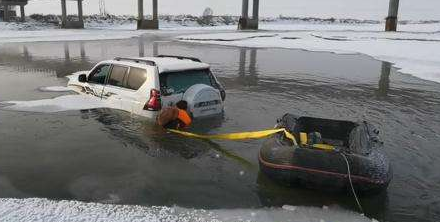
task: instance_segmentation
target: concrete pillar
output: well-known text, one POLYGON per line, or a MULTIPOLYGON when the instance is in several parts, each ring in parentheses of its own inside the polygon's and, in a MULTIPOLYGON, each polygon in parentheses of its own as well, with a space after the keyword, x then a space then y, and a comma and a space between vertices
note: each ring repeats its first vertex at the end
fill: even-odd
POLYGON ((4 15, 3 21, 8 22, 9 22, 9 17, 10 19, 9 12, 9 6, 8 4, 4 4, 3 7, 4 8, 3 13, 3 17, 4 15))
POLYGON ((149 20, 145 20, 144 18, 143 1, 144 0, 138 0, 138 14, 137 29, 157 29, 159 28, 158 13, 158 1, 156 0, 152 0, 153 10, 153 19, 149 20))
POLYGON ((25 22, 25 14, 24 5, 20 5, 20 16, 21 14, 20 20, 21 22, 25 22))
POLYGON ((243 0, 242 5, 242 16, 240 17, 238 29, 243 30, 251 29, 255 30, 258 29, 259 8, 259 0, 253 0, 253 9, 252 18, 249 18, 248 12, 249 8, 249 0, 243 0))
POLYGON ((78 6, 78 19, 80 23, 80 25, 81 23, 83 27, 84 26, 83 23, 84 25, 83 16, 83 11, 82 4, 82 0, 77 0, 78 6))
POLYGON ((389 5, 389 9, 388 16, 386 19, 386 25, 385 30, 388 31, 396 31, 397 29, 397 25, 399 4, 399 0, 390 0, 389 5))
POLYGON ((259 0, 253 0, 253 19, 258 21, 259 15, 259 0))
POLYGON ((152 4, 153 8, 153 20, 158 20, 158 2, 157 0, 153 0, 153 6, 152 4))
POLYGON ((242 0, 242 15, 241 17, 245 19, 249 18, 248 17, 249 5, 249 0, 242 0))
POLYGON ((138 21, 142 21, 144 19, 143 6, 143 0, 138 0, 138 21))
POLYGON ((62 20, 61 18, 62 22, 61 27, 64 28, 66 27, 67 19, 67 13, 66 4, 66 0, 61 0, 62 14, 62 20))

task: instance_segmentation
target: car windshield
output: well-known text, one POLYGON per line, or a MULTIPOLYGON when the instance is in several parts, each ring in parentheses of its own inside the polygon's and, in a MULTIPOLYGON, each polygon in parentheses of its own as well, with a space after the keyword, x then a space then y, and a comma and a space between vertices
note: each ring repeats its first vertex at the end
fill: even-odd
POLYGON ((196 84, 205 84, 210 86, 212 85, 210 75, 209 69, 205 69, 203 70, 191 70, 172 72, 166 72, 160 74, 160 82, 161 90, 165 95, 181 93, 184 93, 187 89, 196 84))

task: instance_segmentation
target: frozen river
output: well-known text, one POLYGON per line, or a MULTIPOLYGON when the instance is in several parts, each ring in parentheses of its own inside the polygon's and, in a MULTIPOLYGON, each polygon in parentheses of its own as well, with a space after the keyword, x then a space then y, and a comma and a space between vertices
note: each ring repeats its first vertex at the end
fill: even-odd
MULTIPOLYGON (((388 63, 377 61, 362 55, 338 55, 330 53, 282 49, 259 49, 184 43, 169 40, 174 36, 158 34, 123 40, 17 43, 0 45, 0 101, 45 99, 73 93, 41 90, 45 86, 65 86, 67 82, 65 76, 77 71, 91 68, 98 61, 119 56, 148 56, 156 54, 176 54, 197 57, 212 65, 213 70, 227 89, 226 110, 223 118, 194 124, 192 131, 211 134, 264 129, 273 127, 278 117, 287 112, 329 118, 370 121, 379 128, 394 169, 394 177, 387 191, 375 196, 360 198, 366 214, 381 221, 440 221, 440 154, 440 84, 399 73, 388 63)), ((333 194, 299 188, 288 188, 277 185, 259 173, 257 155, 263 140, 240 142, 218 141, 210 142, 190 139, 166 133, 152 123, 124 112, 110 109, 73 110, 54 113, 13 111, 0 109, 0 198, 19 198, 32 197, 118 204, 134 204, 148 206, 177 206, 185 208, 209 209, 262 208, 288 206, 336 206, 356 211, 355 199, 349 194, 333 194)), ((50 111, 53 107, 47 106, 43 109, 50 111)))

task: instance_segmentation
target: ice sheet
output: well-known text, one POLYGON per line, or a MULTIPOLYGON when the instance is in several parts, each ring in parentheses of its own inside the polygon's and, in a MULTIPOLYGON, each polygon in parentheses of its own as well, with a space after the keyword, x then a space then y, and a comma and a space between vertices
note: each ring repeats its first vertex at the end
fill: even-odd
POLYGON ((213 44, 247 47, 271 47, 297 49, 338 53, 343 54, 354 54, 359 53, 369 55, 376 59, 393 63, 395 67, 400 68, 402 73, 406 73, 427 80, 440 82, 440 33, 392 32, 350 31, 301 31, 279 32, 270 32, 271 37, 263 36, 268 34, 267 32, 260 31, 251 33, 247 32, 235 33, 226 33, 204 34, 181 36, 177 38, 182 41, 198 43, 213 44))

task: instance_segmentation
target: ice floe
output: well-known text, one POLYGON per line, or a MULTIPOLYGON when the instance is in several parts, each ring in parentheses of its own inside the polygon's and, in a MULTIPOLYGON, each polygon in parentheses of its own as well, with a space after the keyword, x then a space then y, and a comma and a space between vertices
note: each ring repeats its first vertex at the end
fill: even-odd
POLYGON ((100 108, 111 108, 118 109, 114 104, 93 96, 80 94, 82 95, 66 95, 53 98, 49 99, 45 99, 28 101, 5 101, 0 103, 4 110, 20 111, 31 112, 52 113, 71 110, 82 110, 100 108))

